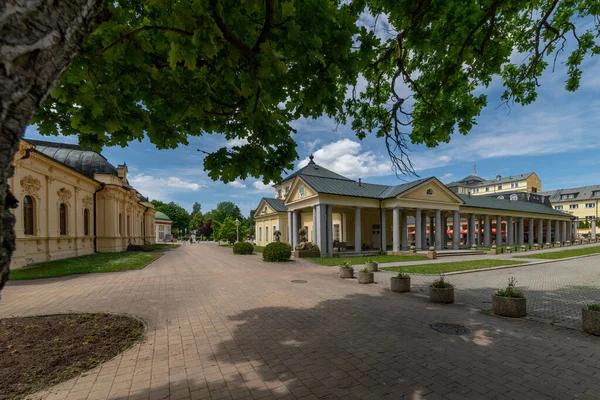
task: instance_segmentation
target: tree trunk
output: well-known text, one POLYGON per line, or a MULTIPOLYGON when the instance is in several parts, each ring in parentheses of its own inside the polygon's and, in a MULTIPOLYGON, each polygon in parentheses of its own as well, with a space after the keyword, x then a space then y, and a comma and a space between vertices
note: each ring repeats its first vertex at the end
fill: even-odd
POLYGON ((104 16, 104 0, 0 0, 0 291, 8 279, 10 260, 15 249, 14 216, 9 209, 17 207, 18 201, 10 192, 8 181, 15 171, 11 164, 25 129, 39 106, 57 83, 62 73, 66 69, 89 35, 104 16))

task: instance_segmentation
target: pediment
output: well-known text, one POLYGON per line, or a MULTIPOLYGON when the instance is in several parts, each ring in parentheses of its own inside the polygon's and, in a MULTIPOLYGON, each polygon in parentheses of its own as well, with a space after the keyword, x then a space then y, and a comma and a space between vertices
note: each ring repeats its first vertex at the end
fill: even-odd
POLYGON ((427 180, 405 192, 397 196, 398 199, 406 199, 440 203, 463 204, 463 202, 459 197, 436 178, 432 178, 427 180))
POLYGON ((300 177, 296 177, 287 196, 286 195, 285 203, 286 205, 292 203, 315 197, 319 194, 311 187, 300 177))

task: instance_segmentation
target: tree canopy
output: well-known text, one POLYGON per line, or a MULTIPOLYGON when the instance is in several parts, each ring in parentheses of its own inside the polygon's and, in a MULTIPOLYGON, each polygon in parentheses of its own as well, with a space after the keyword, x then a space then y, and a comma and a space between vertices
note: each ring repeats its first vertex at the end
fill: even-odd
POLYGON ((189 227, 190 216, 184 208, 173 202, 167 203, 161 201, 155 200, 150 201, 155 207, 156 210, 162 212, 168 216, 172 221, 172 227, 178 231, 181 232, 189 227))
POLYGON ((244 219, 240 210, 239 207, 232 202, 228 201, 217 203, 217 207, 206 214, 206 218, 209 218, 215 221, 223 222, 227 218, 237 219, 241 221, 244 219))
POLYGON ((433 146, 449 141, 452 133, 468 134, 488 100, 484 90, 497 76, 505 86, 502 101, 527 104, 535 100, 539 77, 566 47, 572 50, 564 61, 567 68, 566 90, 577 90, 582 73, 581 66, 586 56, 600 53, 598 43, 600 4, 595 0, 474 0, 462 1, 430 0, 278 1, 273 0, 240 2, 224 0, 153 2, 128 1, 108 2, 109 18, 91 36, 35 118, 41 133, 78 134, 84 146, 124 145, 145 135, 160 149, 189 143, 187 137, 220 132, 228 139, 243 139, 248 143, 207 153, 203 164, 211 177, 226 182, 250 175, 272 181, 297 158, 290 122, 298 118, 328 115, 343 123, 350 123, 359 139, 371 133, 383 138, 398 173, 413 172, 405 151, 409 142, 433 146), (378 17, 390 24, 385 30, 377 26, 378 17), (377 17, 372 25, 364 26, 365 16, 377 17), (365 90, 356 86, 359 76, 366 80, 365 90), (347 87, 355 88, 346 99, 347 87))

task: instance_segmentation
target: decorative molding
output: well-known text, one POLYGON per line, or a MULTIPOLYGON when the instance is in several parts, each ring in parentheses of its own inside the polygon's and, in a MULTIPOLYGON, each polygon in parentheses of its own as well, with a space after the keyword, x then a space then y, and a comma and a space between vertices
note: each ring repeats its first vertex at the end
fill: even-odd
POLYGON ((39 198, 39 191, 41 187, 41 183, 40 183, 39 179, 35 178, 30 175, 26 176, 20 182, 22 189, 22 193, 34 196, 34 197, 39 198))
POLYGON ((57 194, 62 203, 68 203, 72 196, 72 192, 70 190, 63 187, 57 191, 57 194))
POLYGON ((82 202, 86 208, 91 208, 91 207, 93 203, 93 199, 92 199, 91 195, 85 195, 87 196, 83 197, 82 202))

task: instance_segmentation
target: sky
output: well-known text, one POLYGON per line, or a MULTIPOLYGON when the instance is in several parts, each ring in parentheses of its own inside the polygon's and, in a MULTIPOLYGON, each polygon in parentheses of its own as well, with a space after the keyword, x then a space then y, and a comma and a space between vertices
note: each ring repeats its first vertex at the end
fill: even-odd
MULTIPOLYGON (((434 176, 447 183, 474 173, 489 180, 499 174, 504 176, 536 172, 542 181, 542 190, 547 190, 600 184, 600 66, 600 57, 595 57, 586 61, 580 89, 572 94, 564 90, 565 75, 559 65, 555 73, 548 71, 543 75, 536 102, 528 106, 513 105, 510 109, 501 105, 500 97, 502 88, 496 79, 485 92, 488 96, 488 103, 471 132, 466 137, 456 133, 449 142, 432 149, 412 144, 410 156, 420 177, 434 176)), ((126 148, 115 147, 105 148, 101 153, 114 165, 127 163, 129 170, 128 178, 131 185, 147 197, 164 201, 174 201, 190 211, 194 202, 200 202, 203 213, 212 209, 221 201, 231 201, 237 204, 245 216, 257 206, 262 197, 274 197, 274 189, 257 178, 227 184, 211 180, 203 169, 203 158, 199 148, 208 151, 239 143, 214 134, 197 138, 190 136, 189 145, 170 150, 158 150, 149 141, 133 142, 126 148)), ((316 163, 348 177, 374 183, 393 185, 416 179, 412 177, 399 178, 393 173, 383 140, 370 135, 362 141, 357 139, 349 126, 336 126, 334 121, 325 116, 315 120, 302 119, 292 123, 297 132, 294 136, 300 158, 295 163, 296 167, 305 165, 310 154, 314 154, 316 163)), ((25 133, 25 138, 77 143, 77 137, 51 137, 39 135, 35 126, 29 126, 25 133)))

